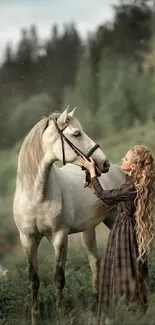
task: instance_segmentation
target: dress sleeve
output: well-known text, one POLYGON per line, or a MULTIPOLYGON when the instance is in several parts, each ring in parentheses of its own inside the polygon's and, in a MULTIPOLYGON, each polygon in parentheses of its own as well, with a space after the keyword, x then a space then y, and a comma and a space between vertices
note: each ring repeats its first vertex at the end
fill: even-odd
POLYGON ((115 205, 119 202, 128 200, 130 198, 134 198, 136 194, 136 190, 133 183, 129 182, 124 183, 120 188, 116 189, 108 190, 104 190, 101 186, 99 182, 97 177, 96 176, 91 178, 91 182, 93 186, 96 196, 108 205, 115 205))

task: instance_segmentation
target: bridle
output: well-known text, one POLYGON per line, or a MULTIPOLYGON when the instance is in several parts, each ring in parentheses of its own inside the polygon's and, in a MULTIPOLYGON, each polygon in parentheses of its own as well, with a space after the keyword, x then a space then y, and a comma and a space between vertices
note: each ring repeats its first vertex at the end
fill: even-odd
MULTIPOLYGON (((83 156, 88 159, 89 159, 89 158, 95 151, 96 150, 101 147, 98 145, 100 144, 95 144, 91 150, 90 148, 90 150, 86 155, 78 148, 64 135, 63 131, 66 129, 67 125, 62 129, 60 129, 57 123, 57 118, 53 118, 54 123, 57 130, 60 135, 61 139, 62 149, 63 161, 63 165, 67 164, 66 163, 65 155, 64 142, 64 141, 68 144, 77 155, 78 156, 83 156)), ((84 168, 83 167, 82 165, 82 168, 83 169, 86 169, 84 168)))
MULTIPOLYGON (((89 160, 89 158, 93 153, 94 152, 99 148, 100 148, 99 144, 95 144, 92 149, 90 149, 88 153, 86 155, 78 148, 65 136, 63 132, 67 127, 68 126, 67 123, 63 129, 60 129, 57 122, 57 118, 55 117, 51 118, 50 119, 51 121, 52 119, 58 132, 60 136, 61 140, 62 149, 63 161, 63 165, 67 164, 66 163, 65 154, 64 141, 69 145, 76 154, 78 156, 83 156, 89 160)), ((89 185, 90 181, 90 176, 89 171, 83 166, 81 166, 77 165, 82 168, 81 169, 85 171, 85 182, 84 187, 86 187, 89 185)), ((101 175, 101 173, 97 166, 95 166, 96 175, 99 176, 101 175)), ((43 133, 45 130, 48 126, 49 120, 48 120, 44 130, 43 133)))

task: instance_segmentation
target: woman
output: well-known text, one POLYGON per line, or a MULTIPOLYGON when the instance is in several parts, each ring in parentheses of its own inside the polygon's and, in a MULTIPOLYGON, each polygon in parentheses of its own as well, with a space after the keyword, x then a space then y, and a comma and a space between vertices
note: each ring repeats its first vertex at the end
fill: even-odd
POLYGON ((93 160, 89 161, 84 157, 79 158, 81 163, 90 173, 91 181, 89 186, 102 201, 110 206, 117 205, 118 215, 110 231, 104 263, 100 276, 100 286, 98 315, 100 320, 102 312, 106 313, 111 305, 116 306, 121 297, 124 297, 126 301, 132 302, 136 301, 143 307, 147 305, 148 285, 148 270, 147 257, 150 252, 155 234, 153 229, 155 206, 153 200, 154 195, 153 184, 155 175, 154 172, 153 157, 149 149, 143 146, 136 145, 128 151, 126 155, 122 160, 121 168, 127 173, 127 177, 126 181, 119 189, 103 190, 96 176, 93 160))

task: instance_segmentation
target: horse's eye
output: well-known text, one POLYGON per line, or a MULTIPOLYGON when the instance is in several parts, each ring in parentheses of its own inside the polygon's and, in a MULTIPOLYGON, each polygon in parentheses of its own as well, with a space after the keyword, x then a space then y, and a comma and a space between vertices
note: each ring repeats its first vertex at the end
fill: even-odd
POLYGON ((80 131, 74 131, 76 132, 72 135, 75 137, 80 137, 82 135, 80 131))

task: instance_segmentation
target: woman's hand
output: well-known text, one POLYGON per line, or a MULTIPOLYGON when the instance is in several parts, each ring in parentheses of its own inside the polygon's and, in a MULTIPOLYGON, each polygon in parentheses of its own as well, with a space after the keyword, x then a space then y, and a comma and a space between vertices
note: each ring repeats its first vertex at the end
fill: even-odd
POLYGON ((80 159, 79 160, 82 165, 83 166, 89 171, 91 178, 95 176, 96 176, 95 168, 95 164, 92 158, 90 156, 90 161, 86 158, 83 156, 78 158, 80 159))
POLYGON ((95 194, 95 190, 91 182, 90 184, 89 182, 88 186, 95 194))
POLYGON ((79 156, 79 159, 81 163, 89 172, 96 167, 95 166, 93 159, 90 157, 90 161, 86 158, 84 156, 80 157, 82 156, 79 156))

